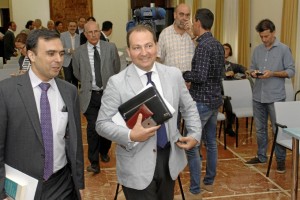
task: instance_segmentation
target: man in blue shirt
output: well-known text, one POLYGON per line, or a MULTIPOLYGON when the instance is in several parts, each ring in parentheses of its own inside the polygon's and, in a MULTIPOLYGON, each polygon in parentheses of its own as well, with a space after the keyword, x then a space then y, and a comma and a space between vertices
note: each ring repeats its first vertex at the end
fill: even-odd
MULTIPOLYGON (((256 29, 259 34, 263 44, 260 45, 255 48, 252 56, 251 69, 250 75, 254 78, 256 78, 253 89, 253 109, 254 117, 257 133, 257 141, 258 147, 257 156, 246 162, 248 165, 263 163, 267 162, 268 130, 268 115, 270 115, 273 131, 275 131, 275 124, 276 120, 275 117, 274 102, 285 101, 286 96, 285 87, 285 78, 290 78, 294 76, 295 72, 295 65, 289 47, 279 41, 275 36, 275 26, 272 21, 268 19, 264 19, 257 24, 256 29)), ((285 173, 285 159, 286 155, 285 148, 276 144, 275 148, 275 152, 277 164, 277 173, 285 173)))

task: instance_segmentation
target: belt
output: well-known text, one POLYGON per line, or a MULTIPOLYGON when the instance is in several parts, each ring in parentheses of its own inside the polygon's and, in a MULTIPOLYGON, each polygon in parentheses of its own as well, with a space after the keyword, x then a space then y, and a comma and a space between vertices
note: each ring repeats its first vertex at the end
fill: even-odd
POLYGON ((163 148, 158 146, 157 145, 157 150, 164 150, 170 148, 170 142, 166 143, 166 144, 163 148))
POLYGON ((92 90, 92 93, 97 94, 102 94, 103 92, 103 90, 98 90, 100 91, 94 90, 92 90))

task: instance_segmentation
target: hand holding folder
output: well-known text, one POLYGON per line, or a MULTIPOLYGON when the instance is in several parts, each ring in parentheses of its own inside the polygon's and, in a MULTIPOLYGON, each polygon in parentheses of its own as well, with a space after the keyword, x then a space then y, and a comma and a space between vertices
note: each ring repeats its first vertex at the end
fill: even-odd
POLYGON ((143 113, 142 125, 145 127, 150 127, 162 124, 163 123, 172 117, 172 113, 171 113, 163 99, 155 87, 149 87, 143 91, 126 102, 119 106, 118 110, 125 121, 128 127, 131 128, 135 125, 139 113, 143 113))

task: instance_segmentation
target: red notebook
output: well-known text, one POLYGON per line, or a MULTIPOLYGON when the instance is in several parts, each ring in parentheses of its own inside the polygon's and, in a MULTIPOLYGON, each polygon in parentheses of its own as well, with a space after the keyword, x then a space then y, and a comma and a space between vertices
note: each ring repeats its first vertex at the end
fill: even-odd
POLYGON ((133 128, 136 123, 138 116, 141 112, 142 116, 142 122, 153 115, 153 114, 148 107, 144 104, 142 104, 139 108, 126 122, 127 127, 131 129, 133 128))

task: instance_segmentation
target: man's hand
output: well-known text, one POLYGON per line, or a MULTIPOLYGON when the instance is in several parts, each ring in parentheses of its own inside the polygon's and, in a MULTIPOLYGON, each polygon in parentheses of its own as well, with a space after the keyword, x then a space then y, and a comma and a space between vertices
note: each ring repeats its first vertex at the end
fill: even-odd
POLYGON ((265 79, 269 78, 273 76, 273 72, 269 70, 265 70, 264 72, 263 70, 263 75, 259 76, 259 78, 264 79, 265 79))
POLYGON ((233 77, 234 76, 234 72, 232 71, 227 71, 229 72, 225 72, 225 75, 228 77, 233 77))
POLYGON ((194 37, 193 32, 192 25, 190 20, 189 20, 185 22, 184 27, 185 31, 192 37, 194 37))
POLYGON ((156 129, 157 131, 160 127, 160 125, 149 128, 144 128, 141 123, 142 123, 142 114, 139 114, 137 121, 135 125, 131 131, 130 134, 130 140, 134 142, 143 142, 147 140, 154 135, 155 135, 156 129))
POLYGON ((186 136, 188 137, 183 137, 179 138, 177 142, 176 143, 178 147, 183 149, 188 150, 194 147, 198 142, 197 140, 190 136, 186 136))
POLYGON ((83 200, 83 189, 80 189, 79 191, 81 198, 81 200, 83 200))

